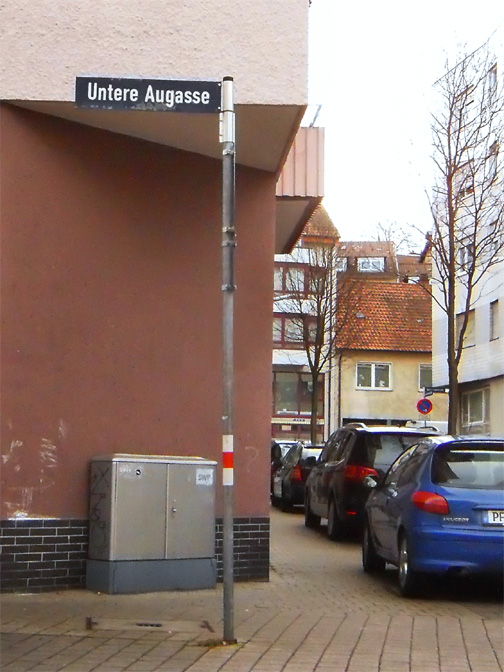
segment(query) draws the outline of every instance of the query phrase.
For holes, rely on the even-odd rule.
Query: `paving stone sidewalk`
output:
[[[272,509],[271,582],[235,585],[234,614],[236,645],[222,646],[222,587],[211,590],[130,595],[102,595],[83,590],[30,595],[6,594],[1,597],[2,646],[0,659],[2,672],[186,672],[500,672],[504,670],[504,615],[501,595],[488,586],[458,584],[454,587],[435,585],[422,599],[404,600],[397,594],[395,574],[392,569],[379,578],[366,576],[360,568],[360,548],[356,542],[333,543],[321,532],[305,529],[301,514],[286,514]]]

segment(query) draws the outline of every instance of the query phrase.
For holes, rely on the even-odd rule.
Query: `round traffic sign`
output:
[[[417,402],[417,410],[422,414],[427,414],[431,412],[433,407],[432,403],[429,399],[425,398],[423,398]]]

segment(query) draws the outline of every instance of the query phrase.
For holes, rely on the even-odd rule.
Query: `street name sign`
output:
[[[77,76],[75,84],[75,105],[82,108],[116,110],[144,110],[191,113],[215,113],[221,111],[221,81],[145,79]]]
[[[430,396],[435,393],[447,393],[449,389],[447,386],[439,386],[435,387],[425,387],[424,390],[424,395],[425,397]]]

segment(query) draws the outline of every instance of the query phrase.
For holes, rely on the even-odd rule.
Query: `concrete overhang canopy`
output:
[[[275,253],[288,252],[294,245],[306,223],[322,200],[323,194],[323,128],[298,128],[305,111],[305,106],[287,105],[251,105],[236,105],[236,161],[240,165],[278,174]],[[131,111],[87,109],[76,107],[73,102],[53,101],[15,101],[7,101],[15,105],[71,121],[217,159],[222,158],[222,149],[219,139],[219,114],[187,114],[172,112]]]
[[[8,103],[112,132],[130,136],[167,146],[217,159],[222,158],[222,149],[219,139],[219,114],[188,114],[173,112],[165,112],[86,109],[76,107],[73,102],[12,100]],[[305,106],[289,105],[261,105],[248,104],[235,106],[236,118],[236,159],[238,164],[279,174],[305,110]]]

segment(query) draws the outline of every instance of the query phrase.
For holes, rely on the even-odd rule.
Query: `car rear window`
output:
[[[351,456],[350,462],[360,464],[364,466],[372,467],[382,472],[386,471],[399,455],[420,439],[417,434],[381,433],[379,434],[368,434],[360,438],[365,439],[357,442],[355,454]]]
[[[440,449],[433,455],[432,470],[432,479],[433,483],[450,487],[494,489],[504,490],[504,446],[500,449],[494,446],[487,448],[479,447],[468,447],[454,448],[447,450]]]
[[[308,457],[312,457],[319,458],[317,457],[321,454],[322,446],[315,448],[303,448],[302,455],[302,459],[306,459]]]

